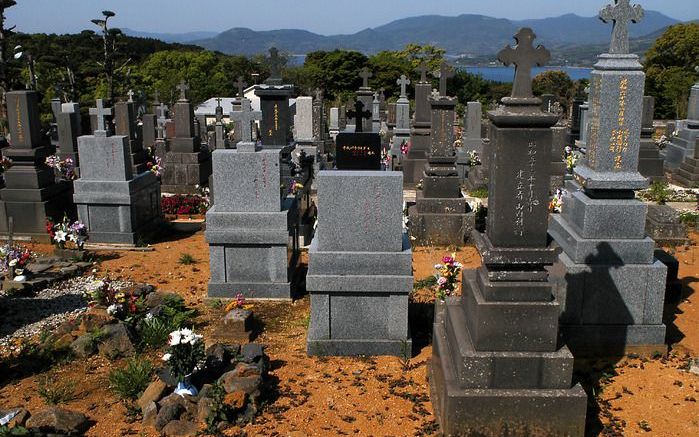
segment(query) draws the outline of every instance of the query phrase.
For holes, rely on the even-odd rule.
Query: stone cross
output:
[[[273,47],[269,50],[270,54],[270,79],[281,79],[281,62],[279,58],[279,53],[277,47]]]
[[[103,99],[97,99],[96,104],[96,108],[89,108],[89,115],[97,115],[97,128],[95,133],[99,132],[104,133],[108,131],[107,127],[105,123],[105,116],[112,116],[112,109],[104,107],[104,103]]]
[[[599,18],[606,23],[613,21],[613,28],[612,37],[609,54],[629,54],[629,22],[638,23],[644,16],[644,9],[639,5],[630,6],[630,0],[615,0],[615,4],[607,6],[599,12]]]
[[[216,111],[216,121],[220,123],[222,121],[223,113],[223,109],[221,106],[222,99],[219,96],[217,99],[216,97],[217,105],[215,113]]]
[[[454,70],[446,62],[442,62],[438,75],[440,80],[439,89],[439,95],[445,98],[447,91],[447,80],[455,76]]]
[[[324,97],[324,93],[322,89],[318,88],[315,91],[315,97],[317,101],[322,101]]]
[[[363,120],[366,119],[368,120],[372,118],[372,112],[368,110],[364,110],[364,103],[357,99],[354,106],[354,110],[347,111],[347,116],[355,119],[356,129],[355,127],[355,132],[359,133],[363,131]]]
[[[372,73],[371,73],[367,67],[365,67],[361,70],[360,77],[362,78],[363,82],[362,87],[365,88],[369,88],[368,82],[369,78],[373,77]]]
[[[421,74],[420,81],[421,83],[425,83],[428,81],[427,78],[427,73],[429,70],[426,63],[422,62],[420,65],[415,71]]]
[[[400,98],[407,97],[407,85],[410,85],[410,81],[405,75],[401,75],[400,79],[396,83],[401,87],[401,91]]]
[[[183,79],[177,87],[180,91],[180,100],[187,100],[186,92],[190,89],[189,87]]]
[[[515,76],[511,98],[533,98],[532,83],[532,67],[537,66],[543,66],[549,61],[551,56],[549,51],[539,44],[535,49],[532,43],[536,37],[531,28],[522,28],[514,37],[518,44],[513,48],[508,45],[498,53],[498,59],[507,66],[515,64]]]
[[[133,90],[130,89],[127,94],[128,96],[128,102],[134,102],[133,98],[134,94]]]
[[[243,97],[245,88],[247,85],[243,80],[243,76],[239,76],[234,84],[237,88],[238,92],[238,97]]]
[[[245,98],[241,98],[241,110],[232,112],[230,117],[234,121],[239,122],[241,130],[240,137],[242,142],[253,142],[252,122],[258,120],[262,120],[262,113],[259,111],[252,111],[250,99]]]

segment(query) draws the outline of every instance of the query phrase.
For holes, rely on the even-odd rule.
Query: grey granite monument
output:
[[[155,175],[150,171],[134,174],[128,137],[112,135],[105,122],[105,116],[111,115],[111,108],[105,108],[100,98],[95,109],[91,107],[91,113],[97,117],[96,129],[93,135],[78,137],[78,148],[81,159],[81,174],[79,179],[74,182],[74,200],[78,210],[78,217],[87,227],[91,243],[106,243],[136,245],[154,233],[162,218],[160,184]]]
[[[280,188],[280,168],[279,149],[261,149],[253,142],[251,124],[254,119],[259,119],[261,114],[250,111],[249,99],[242,99],[242,113],[234,113],[242,128],[240,133],[243,140],[237,146],[237,150],[217,150],[213,152],[213,176],[215,202],[206,215],[207,227],[205,236],[210,248],[211,277],[208,286],[208,297],[223,298],[234,298],[239,292],[249,299],[292,299],[292,283],[298,262],[299,253],[297,231],[294,226],[299,221],[296,197],[287,196]]]
[[[396,82],[401,88],[401,93],[399,98],[393,106],[394,110],[394,119],[391,118],[391,104],[388,105],[389,111],[388,121],[390,127],[393,120],[394,124],[392,129],[393,135],[393,148],[392,153],[394,162],[394,166],[399,164],[402,168],[403,155],[401,151],[403,145],[410,142],[411,129],[410,126],[410,104],[407,93],[407,87],[412,82],[404,75]]]
[[[308,355],[394,355],[401,356],[411,353],[412,344],[408,327],[408,296],[413,287],[411,246],[402,226],[403,185],[401,172],[363,171],[321,171],[317,179],[319,214],[318,230],[309,250],[309,269],[306,280],[307,288],[311,295],[311,317],[307,340]]]
[[[143,139],[137,131],[136,118],[136,108],[133,100],[115,103],[114,110],[115,136],[127,136],[129,151],[133,168],[133,174],[140,174],[147,170],[147,154],[143,147]]]
[[[463,181],[468,177],[471,170],[478,174],[471,175],[472,180],[479,180],[483,181],[487,180],[487,162],[483,162],[484,154],[484,148],[481,125],[482,115],[482,104],[479,102],[467,102],[466,112],[464,118],[464,125],[462,130],[461,145],[456,151],[457,157],[457,168],[460,180]],[[481,160],[481,166],[469,167],[469,152],[475,152]],[[473,182],[473,185],[481,185],[482,183]]]
[[[174,106],[174,115],[175,133],[174,137],[168,139],[169,149],[165,156],[163,167],[164,171],[162,178],[162,191],[167,193],[180,194],[193,194],[198,192],[198,187],[207,185],[212,171],[211,155],[209,151],[201,146],[201,139],[195,135],[194,113],[192,104],[187,97],[188,86],[183,82],[179,85],[180,93],[180,98]]]
[[[407,155],[403,160],[403,165],[404,183],[407,185],[415,185],[422,179],[424,166],[427,164],[427,155],[431,142],[431,113],[429,99],[432,89],[432,83],[427,77],[428,68],[425,63],[416,70],[420,73],[420,79],[415,86],[415,111],[413,117],[413,121],[410,140],[410,148]]]
[[[628,25],[643,18],[643,9],[637,5],[632,7],[627,0],[618,0],[615,5],[606,7],[600,14],[602,21],[615,23],[610,52],[600,55],[591,76],[590,108],[586,158],[574,170],[576,182],[568,183],[569,196],[564,199],[562,213],[551,218],[549,233],[564,250],[551,272],[560,285],[555,294],[562,305],[561,326],[565,341],[576,356],[618,356],[630,352],[650,354],[665,351],[665,326],[662,320],[667,268],[654,257],[655,242],[646,236],[645,227],[648,206],[635,198],[634,191],[648,187],[648,180],[638,172],[645,76],[637,55],[628,54]]]
[[[369,85],[369,80],[373,75],[366,66],[364,67],[359,74],[362,80],[362,85],[356,92],[356,97],[363,105],[364,110],[369,111],[371,116],[363,119],[363,124],[360,129],[355,118],[355,126],[356,124],[355,132],[374,132],[373,123],[373,108],[374,94]]]
[[[443,62],[440,72],[440,89],[430,97],[431,113],[431,145],[428,156],[428,160],[423,171],[423,189],[417,191],[416,205],[409,209],[410,225],[410,233],[416,244],[425,245],[463,245],[474,226],[475,216],[471,212],[466,200],[461,193],[460,181],[455,164],[457,159],[455,150],[454,113],[457,99],[446,96],[447,79],[455,74],[447,64]]]
[[[665,166],[667,170],[676,173],[684,158],[699,158],[698,156],[693,156],[695,139],[699,137],[699,81],[691,89],[689,98],[687,119],[676,122],[676,129],[679,133],[672,140],[665,150]]]
[[[45,164],[45,159],[55,153],[54,147],[46,140],[50,139],[41,132],[38,94],[34,91],[11,91],[6,94],[8,121],[12,143],[11,147],[5,148],[1,154],[12,160],[12,167],[4,173],[5,187],[0,192],[0,234],[7,235],[9,231],[8,220],[12,216],[14,225],[12,231],[15,238],[19,237],[30,238],[35,241],[48,243],[50,239],[46,231],[46,218],[61,220],[66,213],[71,217],[75,217],[75,208],[71,199],[70,184],[65,181],[57,183],[55,179],[54,170]]]
[[[550,56],[546,48],[533,46],[534,32],[524,27],[515,37],[518,45],[513,49],[508,46],[498,54],[504,64],[515,64],[516,70],[512,97],[504,98],[499,108],[489,112],[493,153],[490,163],[489,208],[485,235],[475,230],[473,236],[484,263],[478,270],[463,271],[463,295],[436,302],[432,358],[429,368],[429,381],[433,407],[444,435],[497,436],[584,436],[587,396],[580,385],[572,386],[573,356],[558,340],[559,302],[553,298],[552,285],[544,268],[555,260],[556,251],[550,246],[547,238],[548,194],[550,171],[551,129],[559,117],[541,110],[541,100],[533,97],[531,89],[531,67],[545,64]]]
[[[79,157],[78,153],[77,140],[81,133],[81,125],[79,104],[70,102],[72,103],[63,103],[61,107],[61,111],[56,115],[57,123],[58,145],[59,143],[58,157],[62,160],[69,158],[72,160],[76,168],[76,173],[79,173]]]

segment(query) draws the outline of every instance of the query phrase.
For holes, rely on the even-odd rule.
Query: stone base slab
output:
[[[464,245],[475,226],[475,212],[463,213],[421,213],[417,206],[409,207],[410,227],[410,233],[413,244],[420,245],[425,245],[450,246],[448,245],[460,246]]]
[[[282,283],[248,283],[228,282],[224,283],[216,282],[209,282],[208,287],[208,298],[235,298],[238,293],[242,293],[246,299],[253,300],[291,300],[292,296],[292,287],[290,282]]]

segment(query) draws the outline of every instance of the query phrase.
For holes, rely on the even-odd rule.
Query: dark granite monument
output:
[[[147,170],[147,164],[148,156],[143,147],[143,139],[137,131],[136,118],[136,107],[130,96],[129,101],[116,103],[114,107],[115,135],[127,137],[129,150],[133,167],[133,174],[140,174]],[[130,92],[131,96],[134,93]]]
[[[639,164],[638,169],[641,174],[653,181],[665,181],[664,164],[664,160],[660,155],[660,151],[653,138],[655,130],[653,125],[654,115],[655,101],[654,97],[648,96],[643,97],[643,108],[641,130],[641,139],[639,153]]]
[[[533,97],[531,89],[531,67],[545,64],[550,56],[546,48],[533,46],[534,32],[524,27],[515,37],[518,44],[514,49],[508,46],[498,54],[504,64],[515,64],[516,71],[512,97],[504,98],[499,108],[489,112],[493,153],[490,164],[489,209],[486,233],[472,232],[484,266],[463,272],[463,295],[436,302],[432,360],[429,367],[429,381],[435,414],[445,435],[512,436],[584,436],[587,396],[580,385],[572,386],[573,356],[558,340],[559,303],[555,300],[545,267],[555,260],[556,251],[549,244],[547,237],[548,191],[550,173],[551,129],[559,117],[541,110],[541,100]]]
[[[569,197],[564,198],[562,213],[552,217],[549,232],[563,250],[551,273],[560,285],[556,291],[557,300],[562,303],[561,328],[566,342],[576,356],[619,356],[629,352],[651,354],[665,351],[665,326],[662,319],[667,268],[654,257],[655,242],[645,235],[647,205],[636,198],[634,191],[648,187],[648,179],[638,172],[645,76],[637,55],[629,54],[628,25],[644,17],[641,6],[631,6],[628,0],[620,0],[600,11],[602,21],[614,23],[610,52],[601,55],[591,75],[590,107],[586,158],[574,169],[575,181],[568,184]]]
[[[166,193],[179,194],[193,194],[198,192],[198,188],[207,185],[212,171],[211,154],[206,148],[202,148],[200,138],[195,135],[194,128],[194,114],[193,107],[187,96],[188,86],[183,82],[179,85],[180,93],[180,98],[174,106],[174,115],[175,133],[174,137],[168,139],[169,151],[166,153],[163,166],[164,170],[162,178],[162,191]]]
[[[381,170],[381,139],[378,133],[339,133],[336,139],[336,168],[339,170]]]
[[[57,129],[59,149],[57,154],[61,160],[72,159],[76,168],[76,173],[79,174],[79,158],[77,144],[77,140],[81,133],[81,123],[79,105],[71,102],[62,104],[61,110],[57,115]]]
[[[427,163],[427,155],[431,142],[431,113],[429,99],[432,89],[432,85],[427,76],[428,68],[424,63],[417,70],[420,74],[420,78],[419,82],[415,84],[415,109],[410,139],[410,148],[403,160],[403,166],[404,183],[408,185],[415,185],[422,179],[424,168]]]
[[[289,106],[289,99],[294,90],[293,85],[284,84],[281,75],[281,63],[277,49],[273,47],[270,51],[270,58],[271,74],[264,84],[256,86],[255,93],[260,99],[262,116],[260,128],[263,148],[268,149],[281,149],[287,147],[292,139],[291,124],[291,114]]]
[[[50,239],[46,231],[46,218],[52,218],[59,221],[66,213],[71,217],[75,217],[75,208],[72,202],[70,186],[67,182],[56,183],[54,170],[45,164],[46,157],[53,155],[56,151],[40,129],[39,102],[38,94],[34,91],[14,91],[6,93],[8,121],[12,145],[2,151],[4,156],[12,160],[13,166],[4,173],[5,187],[0,192],[0,234],[8,235],[8,219],[12,216],[14,225],[12,231],[15,238],[28,238],[40,242],[49,242]]]
[[[410,235],[417,245],[463,245],[474,226],[475,214],[469,214],[470,210],[465,198],[461,195],[460,182],[455,163],[457,159],[455,148],[454,113],[457,99],[446,96],[447,79],[455,74],[447,64],[443,62],[440,72],[440,89],[431,96],[429,102],[431,106],[431,146],[429,150],[428,159],[423,171],[423,189],[417,191],[416,205],[409,209],[410,225]]]

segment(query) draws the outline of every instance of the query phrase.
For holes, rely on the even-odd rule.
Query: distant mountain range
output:
[[[289,29],[266,31],[256,31],[245,28],[234,28],[215,35],[198,32],[186,34],[163,34],[139,32],[123,29],[126,35],[152,37],[168,42],[190,43],[228,54],[250,55],[264,53],[273,46],[292,54],[301,55],[315,50],[351,49],[370,54],[385,50],[399,50],[410,43],[429,44],[444,48],[449,55],[478,58],[495,54],[507,43],[512,43],[512,37],[520,27],[532,27],[538,36],[538,43],[546,45],[559,58],[567,53],[584,52],[587,45],[590,51],[609,43],[612,25],[603,23],[596,17],[581,17],[570,13],[558,17],[517,21],[478,15],[462,15],[455,17],[429,15],[400,19],[379,27],[366,29],[351,35],[335,35],[325,36],[303,30]],[[645,17],[640,23],[630,26],[630,37],[652,43],[668,26],[680,22],[657,12],[648,10]]]

